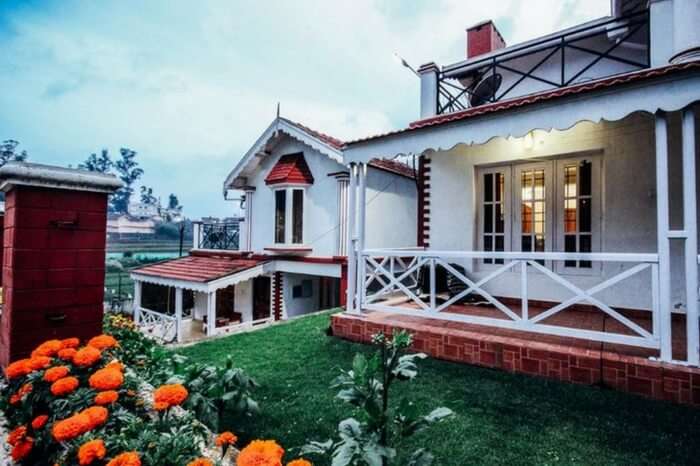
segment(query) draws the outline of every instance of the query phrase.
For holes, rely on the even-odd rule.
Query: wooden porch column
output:
[[[670,258],[669,207],[668,172],[668,127],[667,118],[664,113],[657,113],[655,119],[656,171],[657,210],[657,246],[659,265],[659,304],[658,315],[652,317],[659,319],[660,355],[662,361],[672,361],[671,330],[671,281]]]
[[[355,226],[356,214],[357,175],[357,169],[355,163],[350,163],[350,178],[348,198],[347,246],[348,268],[347,302],[346,309],[349,313],[355,313],[355,300],[357,275],[356,258],[356,250],[355,246],[356,236]]]
[[[183,303],[183,289],[179,287],[175,289],[175,305],[176,327],[176,340],[179,344],[182,340],[182,325]]]
[[[690,107],[683,112],[682,123],[683,197],[683,219],[686,236],[685,241],[685,273],[687,344],[687,362],[692,365],[698,366],[700,362],[699,348],[698,295],[698,263],[696,177],[695,122],[694,108]]]
[[[366,186],[367,164],[360,163],[358,166],[359,188],[358,197],[358,205],[359,209],[358,216],[358,228],[357,252],[358,256],[357,267],[357,293],[356,310],[361,312],[365,289],[364,283],[365,277],[365,261],[362,255],[365,248],[366,226]]]
[[[212,336],[215,334],[216,320],[216,290],[207,293],[207,336]]]
[[[133,312],[133,318],[135,323],[139,325],[140,316],[140,312],[142,304],[142,281],[135,281],[134,284]]]

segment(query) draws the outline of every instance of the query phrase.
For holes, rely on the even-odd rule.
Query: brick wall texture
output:
[[[332,315],[332,329],[335,336],[356,342],[369,343],[372,335],[381,331],[390,334],[395,329],[405,329],[414,335],[413,350],[423,352],[438,359],[487,367],[574,383],[602,386],[651,398],[686,404],[700,405],[700,369],[662,363],[639,357],[621,355],[616,353],[556,345],[448,328],[436,329],[414,323],[404,323],[397,325],[376,322],[362,317],[345,314]]]
[[[26,355],[36,345],[47,338],[90,337],[100,332],[102,319],[105,264],[107,194],[20,186],[14,188],[7,193],[4,225],[2,278],[4,306],[0,324],[0,364],[5,365],[10,361]]]

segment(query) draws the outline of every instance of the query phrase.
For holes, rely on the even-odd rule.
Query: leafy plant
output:
[[[419,415],[416,408],[409,400],[403,399],[394,407],[390,401],[391,386],[397,381],[410,381],[418,375],[416,361],[427,356],[421,353],[404,354],[411,344],[413,338],[406,331],[394,332],[390,340],[382,332],[373,336],[373,343],[380,348],[370,359],[361,354],[355,356],[351,370],[345,371],[333,382],[332,387],[339,388],[338,398],[361,410],[362,419],[358,420],[352,417],[341,421],[338,427],[339,440],[322,442],[311,442],[302,448],[302,454],[317,454],[332,457],[332,466],[387,466],[396,456],[396,448],[401,446],[403,441],[414,434],[452,415],[453,411],[444,407],[437,408],[427,415]],[[424,449],[418,449],[411,454],[407,466],[427,466],[432,464],[433,456]]]
[[[259,405],[251,396],[253,391],[257,386],[256,382],[241,369],[234,367],[233,359],[229,357],[223,367],[198,364],[184,365],[186,359],[182,356],[178,356],[172,359],[183,369],[174,369],[175,375],[167,383],[180,382],[188,389],[190,395],[184,407],[195,413],[198,419],[214,431],[218,431],[225,414],[229,418],[235,418],[251,417],[259,412]]]

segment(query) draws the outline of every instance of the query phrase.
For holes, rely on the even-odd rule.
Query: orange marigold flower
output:
[[[27,430],[26,426],[23,425],[16,428],[9,433],[7,437],[7,444],[14,446],[26,437]]]
[[[60,421],[54,423],[52,430],[53,437],[59,442],[71,440],[90,430],[91,420],[89,416],[83,413],[80,413]]]
[[[85,443],[79,448],[78,455],[79,465],[88,465],[97,460],[104,458],[106,454],[106,449],[103,440],[99,439],[92,440]]]
[[[101,351],[98,349],[91,346],[87,346],[77,350],[73,358],[73,363],[80,367],[88,367],[94,365],[101,357]]]
[[[313,466],[312,463],[307,460],[303,459],[296,459],[286,464],[288,465],[286,466]]]
[[[103,424],[107,421],[108,415],[109,413],[107,409],[101,406],[92,406],[87,408],[79,414],[87,415],[90,421],[88,430],[91,430]]]
[[[58,380],[67,376],[71,369],[67,366],[56,366],[48,369],[44,372],[43,380],[52,383]]]
[[[188,463],[187,466],[214,466],[214,465],[209,459],[203,458],[198,458]]]
[[[37,370],[45,369],[51,365],[51,358],[47,356],[35,356],[31,357],[28,363],[29,366],[32,371]]]
[[[188,396],[188,392],[185,387],[179,384],[171,384],[167,385],[163,385],[154,391],[154,401],[156,404],[161,403],[166,403],[169,407],[179,405],[185,401]]]
[[[115,360],[111,362],[104,367],[104,369],[111,369],[116,370],[122,372],[124,371],[124,365],[120,362]]]
[[[72,361],[74,357],[77,352],[77,350],[73,348],[65,348],[60,350],[57,354],[57,356],[61,359],[65,361]]]
[[[113,369],[108,369],[104,368],[96,371],[89,379],[89,386],[97,390],[112,390],[120,387],[124,381],[124,376],[120,371]]]
[[[67,349],[74,349],[79,347],[80,341],[78,338],[68,338],[61,341],[62,347],[62,348]]]
[[[108,462],[106,466],[141,466],[141,462],[139,456],[136,452],[125,452],[115,457],[110,461]]]
[[[225,445],[232,445],[236,443],[238,439],[236,435],[229,431],[227,431],[218,435],[215,442],[217,446],[221,447]]]
[[[40,429],[44,427],[48,420],[48,415],[39,415],[32,420],[31,424],[33,429],[36,430]]]
[[[95,396],[94,403],[97,405],[107,405],[115,403],[119,399],[119,395],[117,391],[109,390],[111,391],[104,391],[99,393]]]
[[[36,348],[31,354],[32,357],[43,356],[51,357],[56,355],[59,350],[63,348],[63,345],[61,341],[56,339],[52,339],[44,342],[38,346]]]
[[[9,364],[5,370],[5,374],[8,379],[12,379],[24,376],[30,373],[32,370],[29,365],[29,359],[22,359]]]
[[[75,377],[65,377],[56,381],[51,385],[50,389],[51,393],[55,396],[64,396],[74,391],[78,388],[79,384],[79,380]]]
[[[118,343],[116,339],[110,335],[103,334],[92,338],[88,341],[87,346],[96,348],[100,350],[106,349],[118,346]]]
[[[240,452],[237,458],[237,466],[281,466],[281,460],[284,454],[284,449],[273,440],[254,440]]]
[[[30,454],[33,447],[34,440],[30,437],[25,438],[13,446],[11,453],[12,458],[15,462],[19,462],[25,458]]]

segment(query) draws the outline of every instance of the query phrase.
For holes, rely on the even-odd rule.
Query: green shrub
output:
[[[382,332],[373,336],[373,343],[380,348],[370,359],[359,353],[354,357],[352,370],[342,371],[331,387],[340,389],[336,397],[360,410],[362,416],[360,420],[351,417],[341,421],[338,427],[338,440],[329,440],[325,442],[311,442],[301,449],[302,454],[314,454],[331,457],[333,466],[388,466],[396,455],[396,449],[404,447],[404,441],[414,434],[427,428],[433,424],[453,415],[452,411],[445,407],[437,408],[427,415],[419,415],[411,402],[405,398],[393,406],[390,400],[390,388],[395,381],[411,381],[417,374],[416,360],[426,358],[425,353],[403,354],[411,345],[412,337],[404,331],[393,333],[393,338],[388,339]],[[425,449],[417,449],[411,455],[406,466],[430,466],[434,460],[432,454]]]

